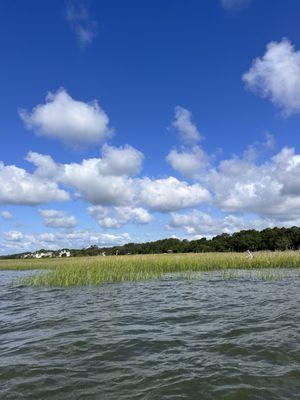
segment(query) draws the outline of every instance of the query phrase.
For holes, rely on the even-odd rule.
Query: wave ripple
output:
[[[12,287],[10,282],[25,272],[0,272],[0,399],[5,400],[81,400],[168,399],[211,400],[254,400],[299,399],[300,387],[300,330],[299,275],[291,271],[288,278],[266,282],[252,279],[213,280],[208,276],[200,280],[190,281],[174,277],[163,281],[109,284],[98,287],[50,289],[42,288]]]

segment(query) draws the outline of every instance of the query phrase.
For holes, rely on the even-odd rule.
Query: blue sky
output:
[[[0,104],[1,110],[0,129],[2,136],[0,160],[0,254],[44,248],[99,246],[158,239],[172,236],[191,239],[251,228],[261,229],[271,226],[291,226],[300,224],[300,166],[299,143],[300,83],[300,33],[298,20],[300,5],[297,0],[207,0],[199,1],[166,0],[162,2],[118,1],[3,1],[0,6],[1,88]]]

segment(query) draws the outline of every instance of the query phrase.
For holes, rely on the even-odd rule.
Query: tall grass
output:
[[[123,256],[91,257],[55,259],[25,260],[0,260],[0,269],[19,270],[47,270],[24,278],[22,282],[29,285],[44,286],[65,286],[88,285],[96,285],[107,282],[135,281],[139,280],[160,279],[167,274],[180,273],[188,275],[192,272],[238,270],[242,269],[251,270],[278,268],[300,268],[300,252],[285,251],[287,252],[260,252],[255,254],[253,259],[248,259],[244,253],[215,253],[181,254],[139,255]]]

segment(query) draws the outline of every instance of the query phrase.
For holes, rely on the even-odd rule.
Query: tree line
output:
[[[268,228],[261,231],[253,230],[244,230],[232,234],[224,233],[216,236],[210,239],[204,238],[189,241],[185,239],[168,238],[151,242],[139,243],[128,243],[122,246],[104,247],[93,246],[83,249],[70,249],[72,256],[120,255],[133,254],[149,254],[172,253],[187,253],[192,252],[196,253],[207,252],[243,252],[248,250],[253,251],[262,251],[266,250],[273,251],[278,250],[282,251],[289,250],[300,250],[300,227],[282,228]],[[26,253],[20,253],[12,255],[0,257],[1,258],[21,258]]]
[[[122,246],[106,247],[102,247],[92,246],[86,249],[80,250],[73,250],[72,255],[77,256],[106,254],[107,255],[113,255],[117,254],[121,255],[132,254],[152,254],[172,252],[175,253],[185,253],[194,252],[198,253],[205,252],[243,252],[248,250],[255,251],[262,251],[266,250],[273,251],[278,250],[282,251],[287,250],[296,250],[300,249],[300,227],[284,228],[275,228],[262,229],[262,231],[252,230],[244,230],[231,234],[224,233],[216,236],[210,239],[204,238],[189,241],[185,239],[168,238],[151,242],[141,243],[129,243]]]

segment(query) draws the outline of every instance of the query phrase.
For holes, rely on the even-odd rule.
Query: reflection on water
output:
[[[174,277],[165,281],[112,284],[97,287],[55,288],[44,289],[12,286],[9,282],[25,273],[1,271],[0,279],[0,400],[30,399],[73,400],[171,399],[211,400],[300,399],[300,306],[299,297],[300,281],[298,273],[291,271],[286,278],[279,280],[261,281],[246,276],[231,280],[204,278],[190,281]]]

